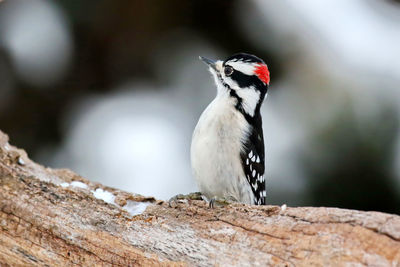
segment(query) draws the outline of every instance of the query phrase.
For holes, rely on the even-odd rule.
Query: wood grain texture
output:
[[[238,204],[210,209],[201,200],[179,203],[171,208],[167,203],[106,187],[89,181],[68,170],[55,170],[43,167],[29,160],[25,152],[10,145],[7,136],[0,131],[0,266],[194,266],[391,266],[400,266],[400,216],[376,212],[366,212],[333,208],[322,208],[306,207],[281,209],[275,206],[258,207]],[[145,201],[151,203],[142,214],[133,216],[122,208],[129,201]],[[94,197],[93,193],[99,187],[115,195],[115,206]],[[86,184],[87,188],[61,185],[74,181],[79,181]]]

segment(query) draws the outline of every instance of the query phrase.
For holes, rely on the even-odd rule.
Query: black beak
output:
[[[203,61],[206,64],[215,70],[216,70],[216,61],[200,56],[199,55],[199,59]]]

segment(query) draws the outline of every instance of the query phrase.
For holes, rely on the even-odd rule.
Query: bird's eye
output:
[[[234,71],[232,67],[228,66],[227,65],[224,69],[225,76],[229,76],[232,75],[233,71]]]

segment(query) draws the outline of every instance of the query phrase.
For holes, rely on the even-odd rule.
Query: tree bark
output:
[[[211,209],[202,201],[181,202],[171,207],[165,202],[132,194],[91,182],[68,170],[55,170],[43,167],[31,161],[24,151],[9,145],[7,136],[0,131],[0,266],[134,266],[138,265],[195,266],[255,266],[400,266],[400,216],[389,214],[332,208],[299,207],[286,209],[275,206],[250,206],[237,204]],[[140,213],[140,208],[144,208],[142,202],[149,203],[144,212]]]

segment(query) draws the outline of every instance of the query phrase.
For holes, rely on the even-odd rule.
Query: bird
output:
[[[208,67],[217,88],[217,95],[202,113],[193,132],[190,153],[192,171],[201,194],[212,206],[215,201],[231,201],[253,205],[266,205],[266,200],[264,139],[260,109],[267,94],[270,81],[270,74],[267,64],[261,59],[256,56],[245,53],[237,53],[224,60],[213,60],[203,57],[199,57]]]

